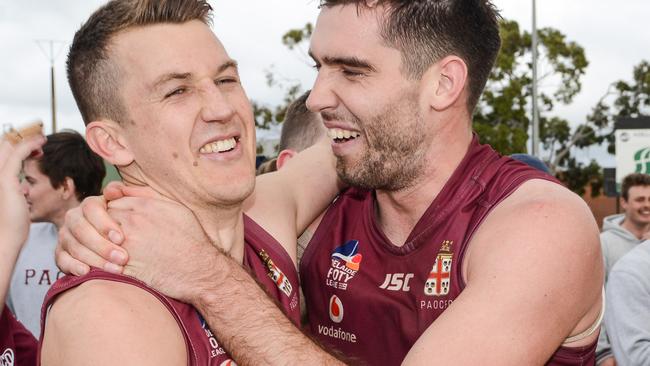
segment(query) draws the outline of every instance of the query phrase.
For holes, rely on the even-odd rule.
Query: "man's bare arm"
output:
[[[541,181],[527,182],[494,210],[475,234],[466,258],[466,288],[454,302],[425,332],[411,349],[404,362],[410,364],[505,365],[543,365],[568,336],[577,334],[589,328],[597,319],[600,311],[603,272],[597,228],[589,210],[579,197],[554,184]],[[597,333],[571,346],[586,345],[595,341]]]
[[[175,320],[163,304],[147,292],[134,286],[108,281],[92,280],[64,293],[56,300],[48,314],[42,346],[42,362],[43,366],[70,365],[180,365],[187,363],[187,354],[183,336]]]
[[[215,274],[214,280],[204,284],[204,288],[197,288],[191,302],[201,313],[209,324],[216,324],[215,333],[239,365],[328,365],[343,364],[338,359],[324,350],[316,343],[296,328],[242,267],[224,255],[217,255],[211,268],[220,268]]]
[[[29,156],[32,151],[39,149],[46,140],[40,136],[24,140],[15,145],[0,137],[0,271],[0,313],[3,311],[6,297],[14,267],[21,249],[27,238],[30,224],[28,208],[18,178],[22,165],[22,161]]]
[[[175,203],[160,200],[131,197],[125,197],[121,203],[122,209],[111,209],[111,214],[117,217],[128,239],[124,244],[132,258],[123,270],[125,274],[138,278],[171,297],[192,304],[200,312],[223,346],[240,365],[255,364],[290,364],[295,363],[322,364],[337,363],[336,359],[322,350],[290,322],[274,302],[243,267],[210,243],[191,212]],[[142,234],[156,231],[153,244],[147,245],[151,237]],[[172,248],[162,242],[176,243]]]
[[[333,200],[342,187],[336,174],[335,161],[328,138],[323,138],[311,147],[301,152],[287,162],[285,166],[279,171],[262,175],[257,177],[255,192],[244,202],[244,210],[252,219],[266,230],[285,247],[295,262],[296,239],[314,219],[318,217]]]

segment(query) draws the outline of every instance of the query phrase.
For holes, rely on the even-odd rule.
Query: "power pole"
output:
[[[54,40],[36,40],[39,47],[44,54],[49,60],[50,64],[51,100],[52,126],[52,133],[55,133],[57,130],[56,115],[56,104],[55,81],[55,61],[58,56],[63,48],[64,43],[66,42]],[[54,50],[54,44],[59,44],[60,46],[56,52]],[[45,44],[49,44],[49,49],[47,52],[43,45]]]
[[[537,71],[538,49],[537,50],[538,41],[536,19],[536,0],[532,0],[532,147],[531,151],[533,156],[540,158],[539,147],[539,115],[538,106],[537,83]]]

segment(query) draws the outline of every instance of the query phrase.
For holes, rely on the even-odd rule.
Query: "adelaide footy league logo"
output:
[[[359,252],[359,244],[358,240],[350,240],[335,249],[331,256],[331,265],[328,270],[326,282],[327,285],[336,289],[347,290],[348,283],[356,274],[359,270],[362,259],[362,255]]]
[[[424,294],[428,296],[446,296],[449,292],[451,281],[451,271],[453,259],[453,254],[450,248],[453,244],[453,241],[445,240],[442,245],[440,250],[434,262],[433,266],[425,283],[424,290]]]
[[[340,323],[343,319],[344,314],[344,310],[343,305],[341,301],[336,295],[332,295],[329,301],[329,316],[331,320],[335,323]]]

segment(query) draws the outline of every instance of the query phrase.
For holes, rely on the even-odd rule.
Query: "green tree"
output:
[[[649,113],[650,77],[650,64],[644,61],[634,68],[633,82],[619,81],[613,82],[591,112],[583,121],[576,121],[572,124],[566,119],[553,113],[554,107],[560,104],[569,104],[581,89],[581,79],[588,65],[583,48],[576,43],[568,40],[560,31],[552,28],[538,30],[540,75],[538,79],[540,138],[543,147],[542,158],[554,174],[576,193],[583,194],[585,185],[591,185],[592,195],[599,195],[603,182],[602,169],[594,159],[587,164],[579,161],[577,156],[582,150],[595,145],[605,144],[610,153],[614,153],[614,121],[621,116],[635,117]],[[530,33],[521,30],[515,21],[503,20],[500,25],[502,47],[474,117],[474,127],[484,143],[488,143],[503,154],[527,151],[528,132],[532,118],[531,98],[532,90],[532,37]]]
[[[633,70],[632,81],[619,80],[610,84],[608,89],[595,106],[588,118],[595,125],[609,128],[610,132],[606,135],[605,140],[608,144],[608,152],[615,153],[614,136],[614,131],[613,127],[616,120],[621,117],[638,117],[650,115],[650,62],[643,60]]]
[[[532,37],[529,32],[521,31],[516,21],[504,20],[500,23],[502,46],[474,117],[474,128],[481,137],[482,141],[490,144],[501,153],[508,155],[514,153],[527,151],[528,132],[532,118],[531,108],[532,82]],[[558,30],[551,28],[538,29],[539,69],[538,84],[540,131],[540,138],[546,155],[542,157],[553,173],[568,169],[576,169],[582,167],[580,163],[569,164],[570,155],[573,147],[585,147],[598,142],[582,139],[573,142],[571,138],[577,130],[585,127],[571,128],[569,121],[553,114],[553,108],[559,104],[569,104],[581,89],[581,78],[584,74],[588,63],[583,48],[575,42],[570,41]]]
[[[266,73],[267,85],[272,88],[278,88],[284,95],[282,101],[279,105],[274,106],[270,106],[266,104],[261,104],[255,101],[251,101],[255,118],[256,128],[269,129],[271,125],[282,123],[284,121],[289,104],[299,96],[302,90],[301,85],[299,81],[286,79],[287,80],[278,81],[273,71],[267,69]]]
[[[579,148],[585,147],[596,143],[604,143],[611,154],[615,154],[614,133],[614,127],[616,120],[622,117],[637,117],[650,115],[650,63],[643,61],[633,68],[632,82],[621,80],[610,83],[608,88],[587,117],[585,123],[578,126],[570,137],[570,143]],[[603,179],[600,167],[593,159],[589,165],[576,166],[575,157],[556,156],[556,161],[563,158],[569,168],[560,173],[560,178],[580,194],[584,193],[582,188],[590,183],[592,196],[597,195],[602,187]]]
[[[272,125],[276,125],[284,122],[288,106],[304,91],[300,81],[280,74],[271,66],[266,72],[266,82],[268,87],[276,89],[283,94],[283,98],[280,104],[272,106],[267,104],[263,104],[255,101],[251,101],[256,127],[260,129],[269,129]],[[308,64],[307,57],[307,53],[304,49],[304,45],[310,37],[313,29],[312,23],[307,23],[303,28],[291,29],[284,34],[282,38],[282,43],[289,49],[297,52],[304,62]],[[262,146],[258,143],[257,150],[258,154],[262,153]]]

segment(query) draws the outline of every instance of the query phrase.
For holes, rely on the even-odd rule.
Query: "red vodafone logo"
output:
[[[343,319],[344,314],[344,310],[343,305],[340,299],[336,295],[332,295],[329,301],[329,316],[332,321],[336,323],[340,323]]]

